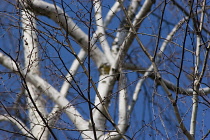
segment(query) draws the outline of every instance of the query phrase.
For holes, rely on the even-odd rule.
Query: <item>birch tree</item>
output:
[[[209,121],[208,117],[210,105],[209,95],[210,91],[209,66],[209,4],[208,0],[199,1],[157,0],[118,0],[114,1],[88,0],[67,1],[63,0],[24,0],[10,1],[4,0],[0,2],[1,7],[0,62],[0,70],[1,76],[0,92],[1,96],[0,135],[6,139],[34,139],[38,140],[59,139],[92,139],[96,140],[139,139],[207,139],[210,132]]]

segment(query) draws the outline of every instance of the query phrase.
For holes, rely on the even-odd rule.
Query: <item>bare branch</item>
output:
[[[197,42],[196,46],[195,59],[195,67],[194,74],[195,76],[193,88],[194,89],[193,94],[192,100],[193,100],[192,114],[191,119],[190,129],[190,133],[194,138],[195,136],[196,122],[197,118],[198,108],[198,95],[200,84],[201,77],[199,77],[199,73],[200,57],[200,50],[202,37],[201,36],[201,32],[203,28],[204,16],[206,1],[207,0],[204,0],[202,4],[202,10],[200,22],[198,29],[195,27],[196,29],[195,29],[197,33],[196,36]],[[193,23],[196,24],[198,23]],[[207,57],[206,58],[207,60]]]
[[[67,94],[71,85],[70,83],[72,83],[73,76],[75,76],[77,71],[78,71],[80,64],[77,59],[75,59],[72,64],[69,70],[69,73],[67,74],[65,79],[66,79],[63,84],[60,91],[60,94],[65,97]],[[56,104],[53,108],[54,109],[50,112],[52,113],[49,113],[48,118],[49,116],[48,120],[50,120],[51,126],[54,122],[55,123],[59,116],[56,112],[57,112],[62,109],[59,107],[60,106]],[[86,52],[82,49],[81,49],[78,55],[78,58],[82,61],[83,61],[86,55]]]
[[[24,135],[27,137],[31,138],[35,138],[27,127],[26,125],[25,127],[25,125],[22,121],[17,118],[13,116],[4,115],[0,115],[0,121],[5,121],[12,122],[17,128],[18,126],[18,128],[23,134]]]
[[[112,7],[110,9],[105,18],[104,23],[104,28],[106,28],[111,21],[112,19],[120,9],[120,7],[119,2],[116,1]]]
[[[96,33],[95,33],[97,37],[100,41],[100,43],[105,54],[107,59],[108,60],[110,64],[112,64],[114,60],[112,54],[110,50],[110,47],[106,38],[104,27],[103,19],[102,14],[101,6],[101,2],[97,0],[94,0],[93,7],[94,5],[95,15],[95,16],[97,27]]]
[[[0,54],[0,64],[8,68],[12,71],[18,74],[26,75],[26,81],[30,82],[32,84],[38,89],[42,92],[43,92],[57,104],[58,104],[60,108],[64,109],[65,112],[74,123],[77,128],[83,130],[88,128],[88,122],[83,119],[81,115],[73,105],[62,95],[53,87],[48,83],[40,77],[37,75],[31,74],[30,72],[26,74],[26,72],[22,71],[18,71],[21,70],[16,67],[12,67],[15,65],[17,66],[13,60],[6,56],[1,53]]]
[[[33,0],[35,1],[31,1],[26,4],[27,3],[22,3],[22,6],[33,11],[34,12],[38,15],[42,15],[47,17],[51,19],[63,28],[69,35],[73,37],[78,44],[86,51],[87,51],[88,43],[88,37],[73,21],[62,9],[57,6],[48,3],[41,0]],[[91,55],[91,56],[98,67],[98,68],[103,64],[107,62],[106,57],[103,57],[104,55],[95,44],[95,42],[92,42]],[[25,0],[24,2],[26,2]]]

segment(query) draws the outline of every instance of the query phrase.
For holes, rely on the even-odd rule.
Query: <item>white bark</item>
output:
[[[19,129],[23,134],[24,135],[29,139],[30,137],[30,140],[36,138],[34,135],[33,137],[33,135],[27,127],[26,125],[25,127],[25,125],[22,121],[17,118],[13,116],[9,116],[8,114],[4,115],[0,115],[0,121],[7,121],[13,123],[18,129],[19,127]]]
[[[96,128],[100,130],[104,130],[106,126],[105,124],[106,122],[106,118],[103,116],[107,114],[106,113],[104,109],[103,104],[107,109],[109,101],[109,99],[110,101],[109,96],[112,90],[113,86],[111,81],[114,79],[108,75],[104,74],[106,75],[101,75],[99,80],[100,82],[98,84],[98,90],[101,97],[103,101],[101,104],[101,102],[99,98],[100,97],[96,97],[95,99],[95,103],[94,103],[95,105],[98,109],[99,110],[95,109],[93,111],[93,115],[94,121],[96,125]],[[100,110],[101,112],[97,111]],[[103,134],[103,132],[100,133]]]
[[[190,129],[190,133],[194,138],[195,136],[196,122],[197,118],[198,108],[198,100],[199,100],[198,96],[201,79],[199,77],[199,72],[200,72],[199,68],[200,62],[200,55],[201,39],[201,32],[203,28],[204,14],[205,12],[206,0],[204,0],[202,4],[202,10],[200,22],[199,26],[196,32],[197,32],[196,38],[197,40],[195,56],[195,64],[194,77],[195,75],[193,90],[194,88],[192,100],[193,102],[192,112],[191,119]],[[195,23],[196,25],[198,24],[196,23]],[[205,63],[204,65],[206,65]]]
[[[124,134],[126,131],[128,127],[128,120],[127,99],[127,89],[126,85],[127,81],[126,77],[124,73],[122,73],[120,74],[119,85],[119,104],[118,115],[119,113],[118,121],[117,125],[121,133]],[[117,131],[115,132],[111,132],[106,134],[103,139],[106,139],[117,140],[121,138],[121,136]]]
[[[111,24],[110,23],[116,13],[120,10],[120,6],[119,2],[116,1],[107,14],[104,21],[104,26],[105,28],[109,25],[107,24]]]
[[[32,84],[39,90],[45,94],[50,98],[57,104],[59,105],[59,107],[63,109],[70,119],[78,129],[82,130],[86,130],[88,127],[88,122],[83,119],[82,116],[72,104],[62,95],[53,87],[47,82],[37,75],[35,75],[29,72],[27,75],[25,80],[31,83]],[[25,75],[26,75],[26,72],[22,71],[21,70],[21,69],[17,67],[19,65],[16,63],[8,57],[0,53],[0,63],[4,66],[8,68],[12,71],[18,74]]]
[[[25,59],[25,67],[26,71],[35,74],[39,74],[39,65],[38,54],[39,54],[38,50],[36,30],[36,24],[35,15],[31,12],[22,10],[22,17],[23,37],[23,43]],[[40,115],[37,111],[32,101],[33,100],[36,105],[39,109],[39,110],[43,117],[47,116],[46,115],[45,107],[42,101],[41,102],[42,97],[39,91],[35,90],[37,89],[30,83],[28,81],[26,87],[27,85],[28,90],[25,90],[26,96],[28,96],[27,99],[28,105],[28,109],[29,115],[28,113],[30,124],[30,129],[33,135],[38,139],[45,139],[47,140],[49,135],[48,133],[49,131],[45,127],[45,125]],[[29,95],[30,96],[32,97],[30,99]]]
[[[50,4],[41,0],[34,0],[30,2],[28,2],[25,0],[26,1],[22,2],[22,6],[27,9],[33,9],[33,12],[38,15],[42,15],[48,17],[59,25],[71,36],[72,36],[75,41],[86,51],[87,51],[88,46],[89,42],[88,41],[88,37],[74,22],[60,7],[53,5],[55,4]],[[95,42],[93,41],[91,41],[92,46],[91,47],[91,56],[98,68],[105,63],[107,63],[106,57],[104,57],[104,55],[95,44]]]
[[[85,120],[78,110],[71,103],[66,97],[74,77],[77,73],[80,65],[88,78],[89,76],[87,70],[83,62],[87,53],[89,44],[91,48],[90,55],[96,66],[100,72],[98,88],[90,77],[90,81],[96,95],[94,103],[95,107],[92,111],[95,125],[97,138],[100,140],[109,139],[127,139],[124,135],[128,127],[129,117],[132,112],[146,78],[149,77],[157,81],[157,84],[162,86],[172,104],[179,126],[188,139],[192,139],[195,134],[198,100],[198,94],[202,93],[206,94],[210,93],[210,88],[200,88],[200,84],[205,70],[205,61],[201,73],[199,73],[200,57],[201,35],[197,34],[197,43],[195,57],[196,61],[195,66],[195,80],[192,88],[185,89],[180,87],[178,93],[186,95],[193,95],[193,105],[190,132],[186,129],[183,119],[180,114],[180,111],[170,91],[176,91],[176,85],[169,81],[162,78],[157,66],[160,62],[163,53],[169,43],[176,43],[172,41],[175,34],[183,24],[190,16],[181,20],[164,39],[163,43],[155,60],[144,45],[139,38],[138,31],[142,22],[150,13],[151,8],[156,0],[145,0],[137,13],[139,6],[139,0],[131,0],[127,9],[124,7],[123,0],[116,1],[113,6],[108,12],[104,21],[102,14],[102,2],[97,0],[93,1],[96,30],[90,41],[88,36],[73,20],[70,16],[65,13],[65,9],[58,7],[55,2],[51,4],[42,0],[20,0],[22,7],[25,11],[22,12],[23,41],[24,53],[24,66],[22,69],[17,62],[11,58],[0,53],[0,63],[21,77],[25,77],[26,83],[26,89],[29,120],[29,129],[19,120],[11,116],[1,115],[0,120],[10,121],[20,129],[24,135],[38,139],[44,140],[49,138],[50,134],[42,118],[47,120],[49,125],[53,127],[60,114],[56,113],[60,111],[64,111],[75,126],[81,133],[83,139],[94,139],[92,122]],[[38,54],[38,49],[36,31],[36,22],[35,17],[38,15],[47,16],[62,28],[61,32],[65,34],[63,30],[76,41],[81,48],[80,54],[76,54],[69,41],[68,46],[76,57],[72,64],[60,90],[60,92],[56,89],[40,76]],[[147,68],[143,68],[137,65],[125,63],[124,59],[135,38],[143,51],[149,58],[151,65]],[[133,71],[142,73],[143,77],[138,82],[134,91],[131,104],[127,104],[127,85],[126,76],[121,69],[129,69]],[[125,16],[123,22],[116,31],[115,37],[113,37],[113,43],[110,47],[109,41],[106,35],[106,29],[115,15],[119,10],[123,10]],[[114,122],[109,112],[109,105],[113,89],[118,80],[119,80],[119,98],[118,123]],[[46,106],[42,101],[42,93],[55,102],[55,105],[50,113],[45,110]],[[199,33],[203,29],[203,25],[205,9],[205,0],[204,0],[203,9],[200,20]],[[108,119],[112,125],[114,130],[106,132],[107,128],[106,124]],[[101,47],[96,46],[98,39]],[[206,62],[208,58],[208,51],[206,51]],[[117,79],[119,74],[121,80]],[[35,109],[36,105],[39,110]]]
[[[120,48],[122,50],[124,50],[124,52],[128,52],[127,51],[131,45],[131,44],[136,36],[136,34],[135,34],[139,28],[141,24],[147,15],[150,11],[151,8],[154,3],[153,4],[153,0],[146,0],[143,5],[139,11],[136,15],[134,19],[133,23],[131,23],[131,19],[130,21],[129,16],[126,10],[123,5],[122,5],[121,0],[118,0],[121,4],[120,4],[122,9],[125,14],[128,21],[128,26],[130,27],[130,31],[127,36]]]
[[[106,38],[104,27],[104,23],[102,15],[102,11],[101,2],[97,0],[94,0],[93,7],[94,5],[95,14],[95,18],[97,26],[97,30],[95,34],[96,34],[96,35],[99,40],[105,55],[110,64],[112,64],[114,60],[111,52],[110,47]]]
[[[127,15],[128,13],[127,17],[125,16],[123,20],[126,22],[124,23],[121,25],[120,26],[117,31],[117,33],[113,43],[112,50],[114,56],[116,56],[118,53],[120,47],[123,43],[124,42],[126,37],[127,37],[129,29],[130,29],[130,25],[125,21],[127,21],[127,18],[131,20],[133,20],[135,14],[138,8],[138,1],[136,0],[132,0],[130,6],[128,8]],[[120,8],[121,7],[122,9],[123,0],[119,1],[121,2],[118,2]]]
[[[147,77],[152,73],[154,69],[152,64],[151,66],[150,64],[150,66],[146,71],[141,79],[140,79],[135,88],[135,90],[133,94],[133,98],[131,104],[131,106],[130,104],[128,108],[129,114],[130,115],[132,113],[133,109],[138,98],[139,93],[141,90],[142,85]],[[160,48],[158,53],[157,54],[156,62],[158,66],[159,62],[160,64],[161,57],[165,50],[167,45],[169,44],[172,39],[172,38],[177,31],[178,31],[181,26],[185,21],[187,19],[183,18],[171,31],[167,36]],[[163,82],[167,85],[169,85],[167,81],[165,81]],[[175,84],[173,88],[176,89],[176,88]],[[168,88],[172,86],[167,86]]]
[[[120,75],[119,84],[119,115],[118,126],[121,132],[124,133],[125,133],[125,131],[128,125],[128,117],[127,102],[127,84],[126,86],[127,80],[126,76],[123,72],[123,70]]]
[[[73,78],[76,74],[79,68],[80,64],[77,59],[75,59],[72,64],[67,75],[66,74],[65,80],[61,88],[60,93],[62,96],[66,97],[67,94],[71,86],[71,85]],[[49,112],[48,118],[49,117],[48,119],[51,120],[48,122],[52,125],[54,124],[60,115],[59,116],[56,112],[60,110],[61,108],[56,104],[53,108],[53,109],[50,114]],[[82,61],[83,61],[86,55],[86,53],[82,48],[78,54],[78,58]]]
[[[135,36],[138,42],[139,43],[141,43],[139,38],[136,35],[137,33],[136,29],[138,29],[145,17],[149,12],[153,4],[153,1],[151,0],[146,0],[143,5],[141,9],[137,14],[134,19],[134,23],[132,23],[129,17],[128,13],[123,5],[121,0],[118,0],[118,1],[120,4],[121,8],[122,8],[125,15],[127,19],[129,27],[130,27],[130,31],[127,36],[120,48],[119,52],[117,54],[115,61],[111,67],[111,69],[117,70],[119,65],[122,61],[124,57],[132,43]],[[145,48],[144,52],[147,53],[146,49]],[[140,44],[138,45],[142,46],[142,44]]]

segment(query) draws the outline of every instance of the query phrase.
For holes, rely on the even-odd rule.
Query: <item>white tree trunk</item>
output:
[[[0,115],[0,121],[9,121],[16,125],[27,138],[32,139],[48,140],[52,136],[56,139],[52,130],[62,113],[65,113],[67,117],[72,123],[83,139],[91,140],[96,138],[99,140],[118,140],[122,139],[127,140],[125,134],[129,126],[129,120],[136,104],[143,85],[149,76],[156,84],[161,86],[172,106],[178,127],[187,138],[191,140],[195,139],[198,108],[198,100],[201,93],[206,94],[210,93],[210,87],[200,88],[200,84],[204,75],[206,69],[210,44],[206,49],[204,61],[202,66],[201,59],[201,46],[207,42],[202,42],[202,36],[201,32],[204,28],[203,22],[205,13],[206,0],[202,2],[201,16],[199,26],[196,30],[196,51],[194,52],[184,49],[182,50],[191,52],[195,57],[193,88],[183,88],[176,84],[167,80],[160,70],[162,70],[161,61],[164,55],[166,57],[165,51],[170,42],[180,47],[184,47],[172,41],[174,36],[177,32],[188,20],[193,19],[193,23],[197,21],[195,18],[199,13],[188,15],[184,8],[182,10],[187,16],[179,21],[165,38],[158,34],[158,36],[145,33],[138,32],[143,21],[152,13],[151,8],[155,5],[154,12],[159,6],[161,7],[162,2],[157,6],[154,0],[148,0],[142,1],[142,6],[140,6],[141,0],[130,0],[129,2],[121,0],[115,1],[113,5],[107,13],[105,19],[103,16],[103,1],[94,0],[89,3],[94,10],[90,12],[82,3],[78,3],[86,10],[85,16],[90,15],[92,21],[83,22],[89,30],[87,35],[79,26],[77,22],[72,15],[68,15],[63,2],[60,8],[54,0],[52,4],[42,0],[19,0],[21,11],[21,17],[23,36],[24,65],[19,64],[0,48],[4,54],[0,52],[0,63],[7,68],[21,77],[27,104],[28,125],[16,117],[9,114]],[[56,23],[60,28],[59,32],[63,33],[64,41],[59,45],[67,47],[76,59],[72,60],[72,64],[68,71],[65,64],[63,65],[68,73],[61,76],[62,84],[59,88],[53,86],[46,80],[42,76],[39,66],[39,50],[38,33],[42,34],[38,30],[36,21],[39,15],[47,17]],[[96,100],[90,101],[86,96],[80,96],[90,105],[88,112],[91,116],[86,120],[81,110],[76,107],[69,99],[68,93],[72,87],[71,84],[76,84],[75,79],[81,65],[81,67],[84,74],[90,83],[91,95],[94,94]],[[178,100],[178,94],[188,95],[192,95],[192,113],[190,127],[190,131],[188,131],[180,111]],[[137,42],[135,45],[140,46],[141,54],[145,55],[147,60],[141,59],[148,63],[148,67],[137,65],[125,60],[135,38]],[[113,90],[117,90],[115,94],[119,94],[117,117],[116,123],[110,114],[110,101],[113,96]],[[137,79],[134,88],[133,93],[128,92],[128,86],[127,75],[130,71],[143,74],[141,79]],[[113,37],[109,38],[108,30],[112,19],[116,16],[121,9],[123,16],[120,24],[117,29],[110,29],[114,30]],[[92,66],[92,64],[87,64],[85,60],[88,56],[91,58],[99,72],[98,81],[94,81],[85,66]],[[156,47],[144,44],[143,40],[139,34],[155,37],[157,40],[164,39],[161,48],[157,42]],[[54,102],[51,112],[47,112],[45,101],[45,95]],[[81,49],[78,55],[72,45],[72,40],[76,42]],[[160,117],[162,125],[168,139],[169,134],[161,117]],[[179,82],[180,77],[176,78],[176,74],[172,74]],[[49,35],[52,40],[58,38]],[[130,96],[131,102],[126,98]],[[180,74],[184,70],[180,68]],[[87,92],[81,90],[82,94]],[[155,54],[152,54],[155,47]],[[176,93],[175,98],[172,92]],[[172,0],[174,4],[179,4]],[[132,55],[127,57],[132,59]],[[76,11],[74,14],[78,16]],[[62,70],[59,70],[63,75]]]
[[[36,27],[36,22],[35,15],[31,12],[27,10],[22,10],[22,17],[23,37],[23,43],[25,59],[25,71],[27,72],[25,76],[27,77],[27,73],[30,72],[30,73],[39,75],[39,62],[38,53],[39,55],[38,48],[38,42],[36,32],[37,28]],[[43,102],[41,93],[29,82],[26,82],[24,86],[26,95],[27,97],[28,108],[29,114],[28,113],[30,124],[30,129],[33,135],[38,139],[47,140],[49,135],[49,131],[48,130],[43,122],[41,117],[34,105],[33,101],[37,107],[44,118],[46,117],[45,105]]]

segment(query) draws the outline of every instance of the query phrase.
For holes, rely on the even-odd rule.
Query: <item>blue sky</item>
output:
[[[156,87],[155,80],[147,79],[144,84],[141,91],[133,113],[130,119],[130,126],[126,134],[127,135],[136,139],[166,139],[168,134],[171,139],[178,139],[182,137],[177,126],[178,125],[171,105],[166,94],[161,87]],[[74,57],[66,48],[40,33],[39,39],[40,43],[40,60],[42,60],[40,66],[43,78],[47,79],[50,84],[54,86],[59,90],[62,83],[62,81],[59,76],[67,73],[60,60],[58,57],[58,51],[67,68],[69,68]],[[23,58],[21,34],[18,11],[10,4],[2,0],[0,3],[1,14],[0,21],[1,24],[0,29],[0,47],[15,58],[17,57],[17,51],[19,51],[20,55],[17,60],[21,62]],[[176,77],[178,73],[182,51],[181,48],[172,43],[168,45],[163,57],[162,62],[159,68],[163,77],[176,84]],[[154,12],[156,15],[152,14],[144,21],[139,30],[139,33],[144,33],[149,35],[138,35],[151,54],[153,53],[156,44],[157,38],[149,36],[158,34],[158,28],[160,21],[155,15],[161,16],[161,6]],[[12,106],[14,103],[16,95],[21,91],[20,84],[21,82],[18,76],[10,73],[1,73],[2,81],[0,87],[1,101],[7,106]],[[162,27],[161,36],[164,37],[168,34],[176,23],[184,16],[182,12],[169,3],[166,8],[164,19],[168,20],[170,23],[163,22]],[[206,102],[200,98],[196,135],[196,139],[200,139],[202,135],[206,133],[209,128],[208,124],[210,123],[208,117],[210,114],[209,109],[204,103]],[[142,51],[136,41],[134,41],[128,53],[130,54],[126,61],[129,62],[131,57],[133,62],[146,68],[151,64]],[[192,100],[189,96],[180,95],[178,102],[179,109],[188,130],[189,128]],[[81,22],[79,18],[75,16],[75,12],[79,12],[88,15],[87,12],[79,3],[71,1],[69,7],[65,5],[67,13],[74,19],[75,23],[87,33],[88,28]],[[88,118],[88,111],[87,104],[78,94],[74,89],[71,89],[67,98],[78,107],[79,111],[84,114],[84,118]],[[126,71],[128,79],[128,96],[131,97],[137,82],[143,75],[134,72]],[[58,40],[65,43],[65,39],[60,31],[52,29],[48,26],[38,21],[38,29],[46,33],[55,35]],[[110,110],[111,114],[117,123],[117,102],[118,96],[117,85],[114,91],[113,98],[111,101]],[[119,12],[108,27],[106,31],[112,33],[115,37],[116,33],[113,31],[117,28],[123,16],[123,12]],[[53,129],[60,139],[72,137],[73,138],[78,138],[80,134],[75,131],[68,131]],[[87,78],[81,68],[75,78],[79,82],[80,88],[83,90],[87,89]],[[184,70],[191,73],[190,67],[193,67],[193,55],[186,51],[184,61]],[[184,31],[186,27],[184,24],[181,29],[176,33],[173,41],[179,45],[183,45]],[[58,126],[71,129],[74,128],[64,113],[58,123]],[[186,48],[192,50],[195,45],[195,36],[191,32],[187,34]],[[192,81],[187,80],[186,73],[183,72],[180,81],[180,86],[186,88],[191,87]],[[91,75],[94,81],[98,82],[98,72],[93,62],[91,62]],[[108,10],[108,7],[112,6],[113,2],[110,0],[106,1],[103,1],[103,16],[105,16]],[[53,26],[58,27],[56,24],[49,19],[39,16],[39,19]],[[71,37],[69,37],[76,52],[79,52],[79,45],[74,42]],[[50,112],[53,103],[48,99],[47,106]],[[202,81],[208,85],[209,81],[209,77],[205,77]],[[0,135],[11,136],[7,132],[0,131]],[[0,66],[0,71],[4,72],[7,71],[4,67]],[[108,37],[109,44],[111,45],[113,40],[111,37]],[[95,98],[95,93],[91,89],[92,93],[91,97]],[[111,125],[108,122],[108,128],[113,129]],[[160,39],[159,48],[163,41],[164,40]],[[57,65],[59,69],[55,68],[53,62]],[[90,8],[90,3],[88,3],[86,8]],[[204,50],[204,48],[201,54],[203,59]],[[0,122],[1,127],[5,124],[5,123]],[[167,125],[165,131],[163,124]],[[193,24],[190,22],[190,30]],[[158,6],[158,2],[153,8]],[[204,98],[207,98],[205,99],[209,100],[209,96]],[[209,38],[203,38],[207,41]],[[65,0],[68,5],[69,1]],[[47,43],[46,40],[50,42],[51,44]],[[89,19],[83,18],[85,21]],[[24,112],[26,116],[28,112]],[[61,1],[55,1],[59,3]],[[87,66],[87,61],[85,63]]]

